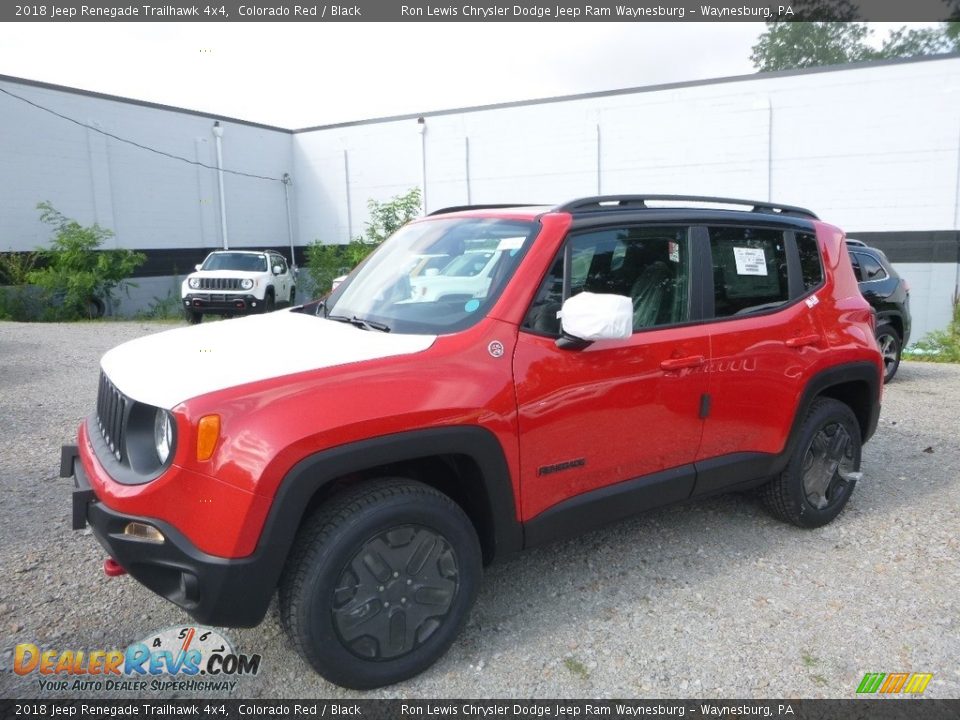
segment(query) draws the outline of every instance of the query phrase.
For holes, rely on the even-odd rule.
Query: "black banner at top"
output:
[[[322,0],[152,0],[42,0],[30,1],[0,3],[0,21],[59,22],[185,22],[237,22],[252,21],[317,22],[413,21],[504,22],[604,22],[849,21],[928,22],[960,19],[960,0],[756,0],[473,0],[339,0],[333,3]]]

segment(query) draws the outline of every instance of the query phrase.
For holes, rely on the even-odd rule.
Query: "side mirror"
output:
[[[195,266],[195,270],[198,271],[200,271],[202,267],[202,264],[196,264]]]
[[[633,303],[629,297],[610,294],[598,294],[583,292],[566,300],[558,314],[561,321],[562,337],[557,340],[557,346],[566,349],[581,349],[598,340],[611,339],[625,339],[631,337],[633,330]]]
[[[273,268],[273,274],[275,275],[279,275],[281,274],[283,270],[282,266],[278,265],[274,265]]]

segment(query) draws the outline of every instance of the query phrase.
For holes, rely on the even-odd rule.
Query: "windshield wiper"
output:
[[[360,318],[356,316],[348,317],[340,315],[328,315],[327,319],[351,324],[365,330],[375,330],[383,332],[390,332],[391,329],[389,325],[372,320]]]

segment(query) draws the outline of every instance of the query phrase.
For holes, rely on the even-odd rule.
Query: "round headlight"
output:
[[[172,450],[173,434],[172,419],[170,415],[167,411],[157,408],[154,420],[154,437],[155,447],[159,461],[163,465],[168,459]]]
[[[188,284],[191,289],[198,289],[200,286],[200,278],[191,278],[188,280]]]
[[[253,287],[254,283],[252,279],[246,278],[248,279],[242,279],[240,284],[242,289],[250,289]]]

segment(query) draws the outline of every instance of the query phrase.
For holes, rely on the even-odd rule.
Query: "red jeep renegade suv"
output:
[[[81,424],[77,446],[64,447],[60,474],[74,477],[73,526],[91,525],[115,572],[125,571],[206,625],[255,626],[278,590],[281,619],[298,651],[321,676],[346,687],[373,688],[408,678],[430,666],[455,641],[475,598],[483,566],[494,558],[654,508],[728,490],[758,487],[774,515],[804,528],[820,527],[841,513],[860,476],[861,447],[877,426],[883,373],[870,307],[860,294],[841,231],[801,208],[718,198],[629,196],[586,198],[555,207],[452,208],[406,225],[361,265],[325,300],[264,316],[164,332],[120,345],[102,358],[96,411]]]

